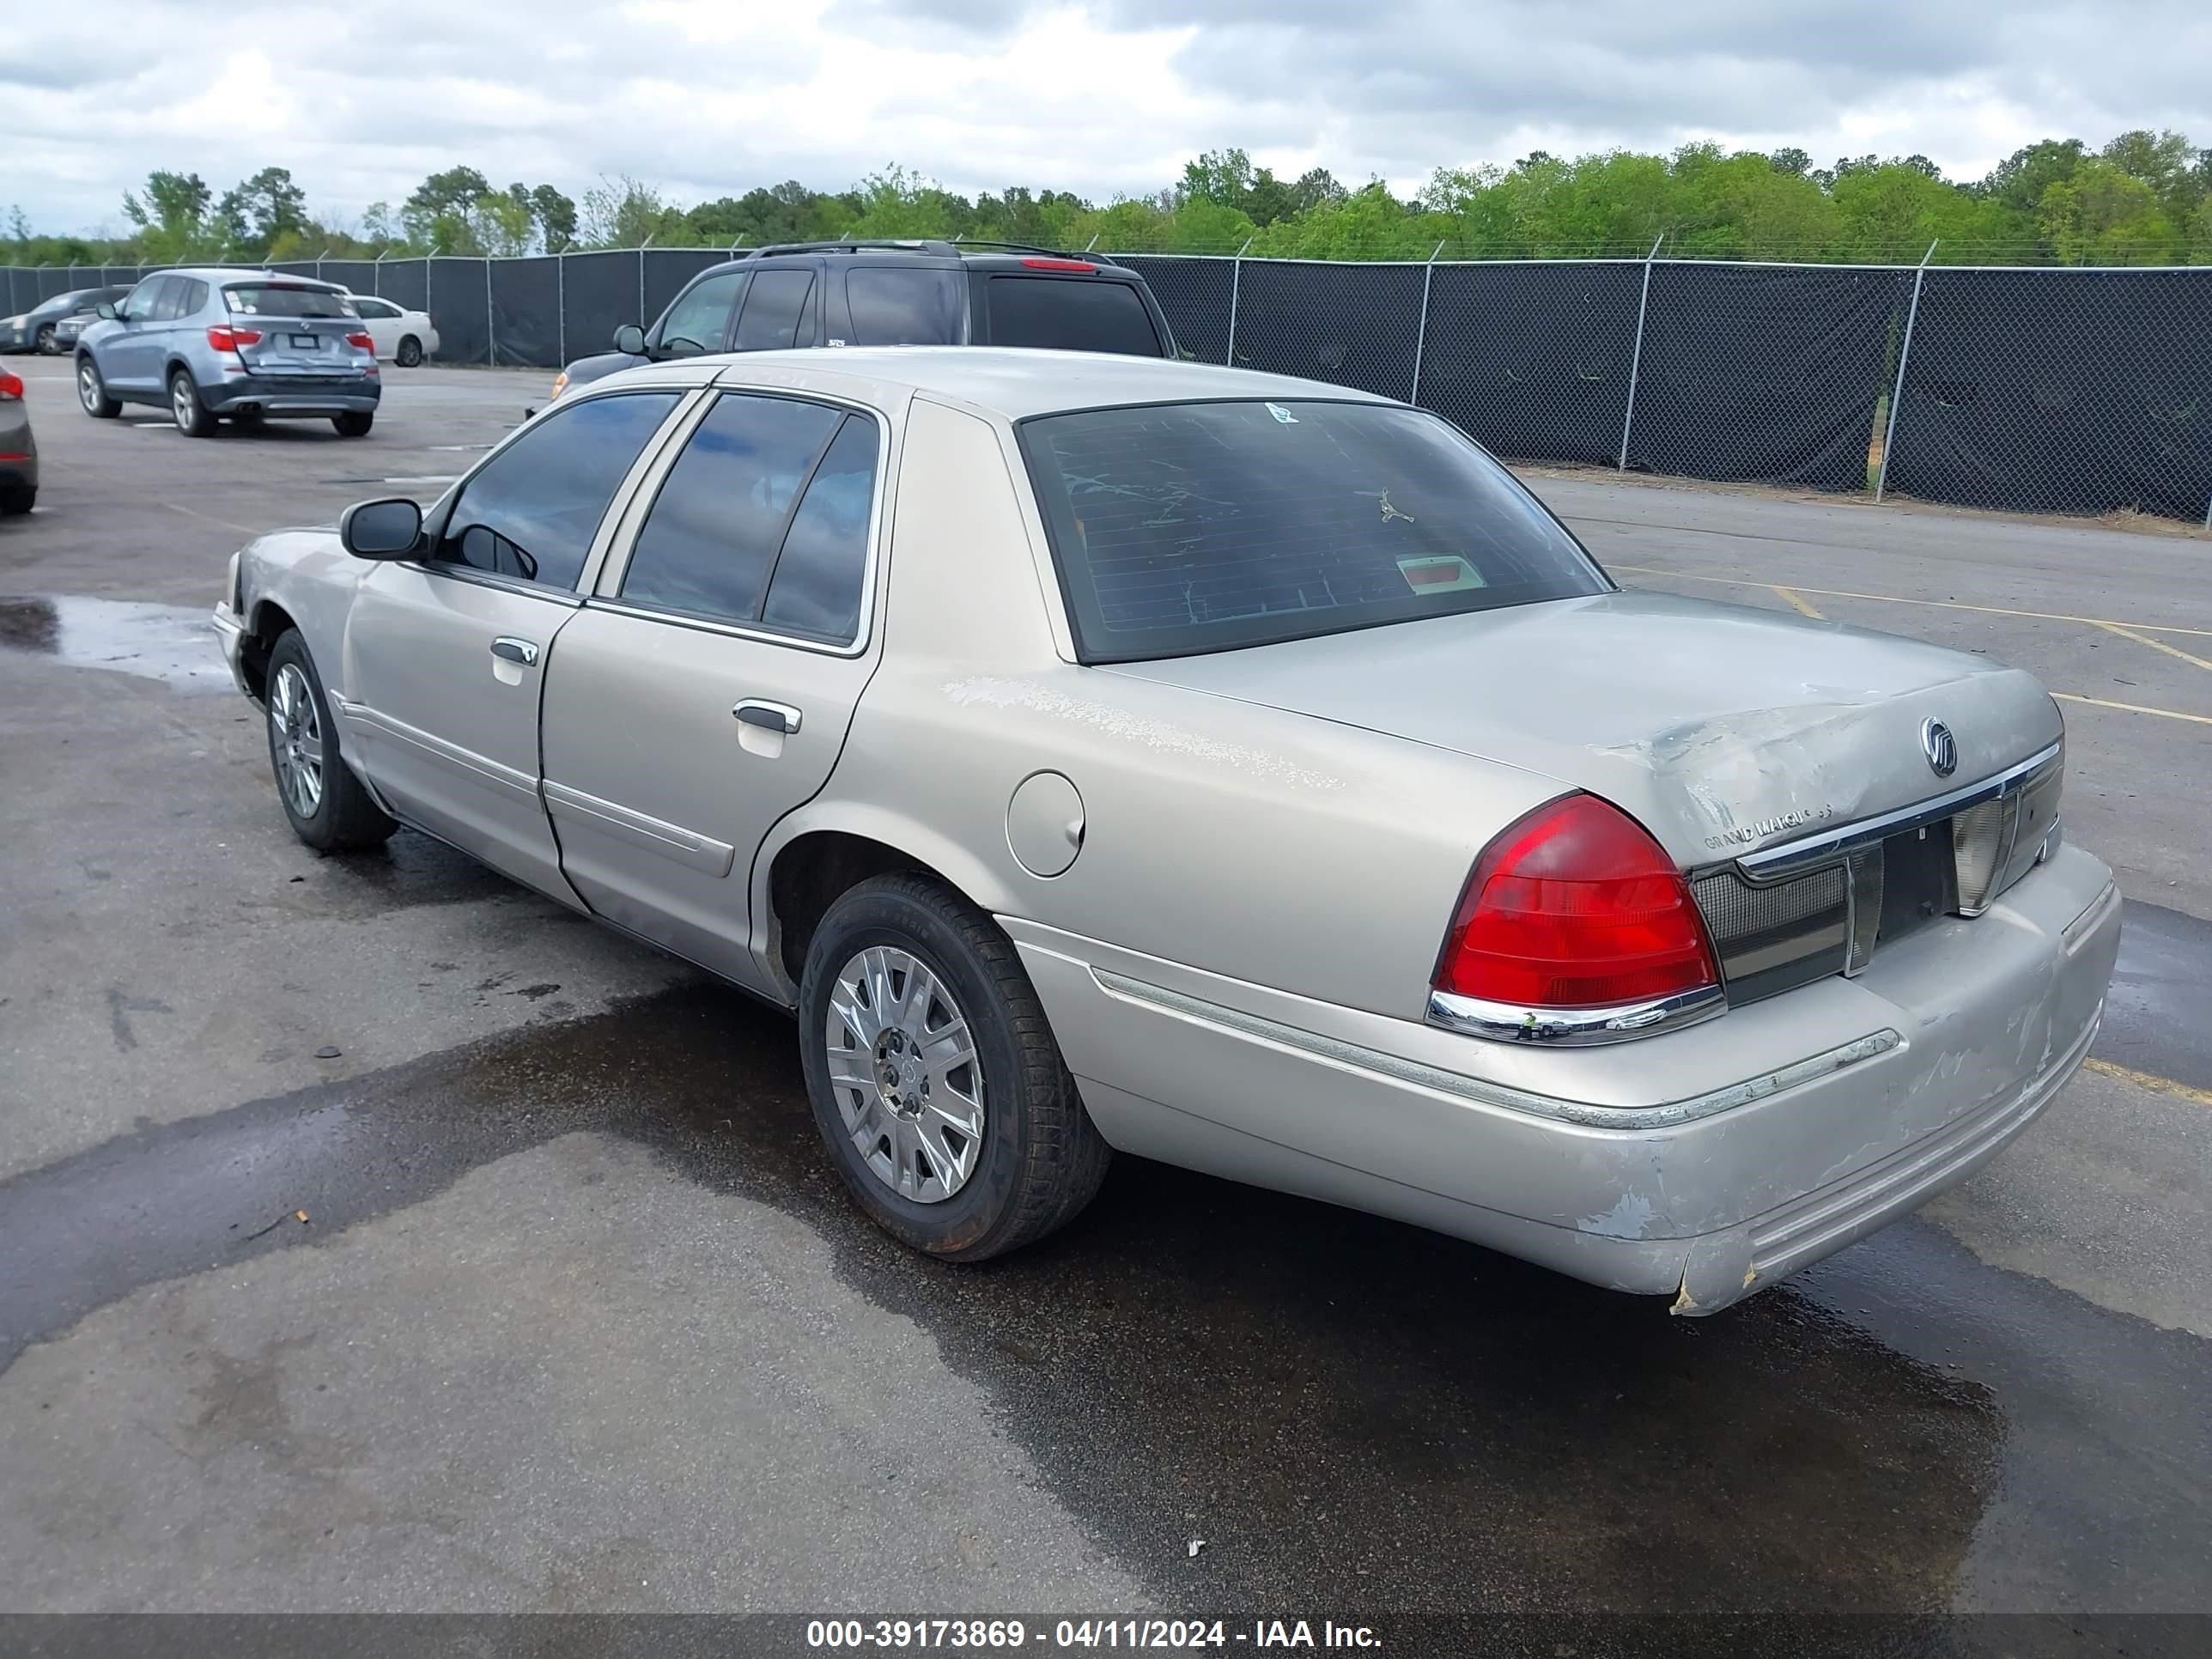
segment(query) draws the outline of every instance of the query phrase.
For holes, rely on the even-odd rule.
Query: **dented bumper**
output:
[[[1979,918],[1936,923],[1882,952],[1862,975],[1808,986],[1675,1034],[1607,1049],[1533,1053],[1227,980],[1006,918],[1097,1127],[1117,1148],[1401,1218],[1496,1248],[1613,1289],[1673,1296],[1677,1312],[1709,1313],[1866,1235],[1967,1176],[2020,1133],[2064,1085],[2094,1040],[2117,951],[2121,907],[2108,870],[2087,853],[2065,847]]]

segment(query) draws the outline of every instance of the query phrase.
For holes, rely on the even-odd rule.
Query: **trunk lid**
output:
[[[2055,744],[2063,729],[2055,703],[2031,675],[1967,654],[1847,626],[1653,592],[1620,592],[1444,617],[1215,654],[1116,665],[1110,671],[1370,729],[1524,769],[1609,799],[1640,820],[1685,868],[1708,865],[1831,827],[1916,805],[1992,775]],[[1923,746],[1923,723],[1940,720],[1955,738],[1956,769],[1939,775]]]

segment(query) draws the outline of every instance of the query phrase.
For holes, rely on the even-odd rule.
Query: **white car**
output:
[[[354,304],[373,341],[375,357],[404,367],[416,367],[437,352],[441,339],[432,318],[426,312],[404,309],[393,301],[373,296],[351,295]]]

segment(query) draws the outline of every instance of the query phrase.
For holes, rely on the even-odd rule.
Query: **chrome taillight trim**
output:
[[[2063,755],[2063,739],[1993,776],[1920,803],[1735,858],[1732,862],[1751,882],[1762,883],[1787,878],[1860,848],[1875,844],[1890,836],[1944,820],[1977,804],[2016,792]]]
[[[1498,1042],[1531,1042],[1559,1047],[1585,1047],[1628,1041],[1682,1029],[1721,1013],[1728,1005],[1721,986],[1715,984],[1662,999],[1601,1008],[1540,1008],[1506,1005],[1432,989],[1425,1014],[1427,1023],[1459,1033]]]

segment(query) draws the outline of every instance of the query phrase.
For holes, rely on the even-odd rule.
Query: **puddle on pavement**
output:
[[[1907,1357],[1785,1291],[1772,1291],[1715,1320],[1695,1322],[1416,1229],[1125,1158],[1090,1212],[1061,1235],[1006,1261],[959,1269],[924,1260],[891,1243],[855,1212],[817,1140],[787,1018],[704,983],[357,1078],[135,1133],[0,1187],[0,1360],[146,1283],[320,1239],[423,1200],[477,1166],[580,1130],[632,1139],[705,1188],[777,1207],[801,1219],[830,1248],[840,1277],[878,1305],[932,1332],[947,1364],[980,1385],[1054,1493],[1119,1556],[1180,1605],[1422,1609],[1940,1608],[1996,1484],[2007,1426],[1978,1382]],[[278,1200],[315,1219],[248,1243]]]
[[[185,692],[228,691],[234,684],[208,609],[80,597],[0,596],[0,647],[42,655],[69,665],[100,668],[156,680]]]

